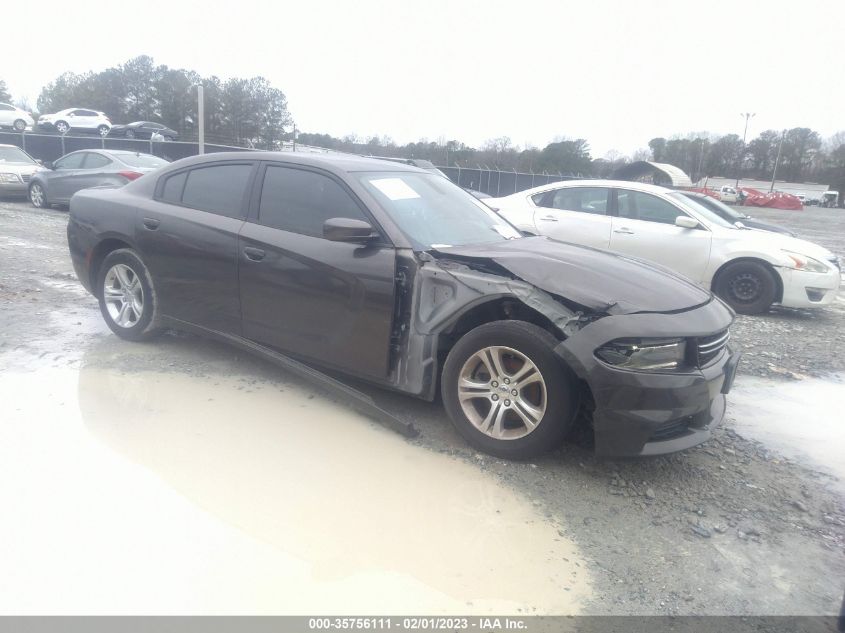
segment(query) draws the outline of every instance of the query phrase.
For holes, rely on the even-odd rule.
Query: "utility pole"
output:
[[[750,113],[746,112],[739,115],[745,117],[745,124],[743,136],[742,147],[742,151],[743,153],[740,157],[737,167],[737,176],[736,180],[735,187],[738,187],[740,176],[741,163],[745,153],[745,147],[748,124],[750,119],[757,114],[755,113]]]
[[[292,151],[296,153],[296,125],[297,124],[293,123],[292,145]]]
[[[198,104],[198,152],[200,155],[204,154],[204,89],[202,84],[196,84]]]
[[[702,138],[700,139],[701,149],[698,165],[698,168],[696,174],[697,178],[695,182],[697,182],[700,180],[702,173],[701,175],[704,153],[705,143],[705,139]]]
[[[773,170],[773,174],[770,189],[770,193],[772,192],[774,187],[776,176],[777,169],[779,160],[781,155],[782,147],[785,138],[786,130],[784,129],[782,133],[782,136],[778,147],[778,151],[776,159]]]

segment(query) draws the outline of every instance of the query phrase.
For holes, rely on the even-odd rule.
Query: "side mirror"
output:
[[[40,163],[46,168],[51,170],[55,168],[54,167],[53,162],[48,160],[49,161],[44,161]]]
[[[674,224],[679,227],[689,229],[693,229],[698,228],[699,222],[693,218],[685,215],[679,215],[675,220]]]
[[[366,243],[380,236],[374,231],[372,226],[367,222],[360,220],[345,218],[330,218],[323,223],[323,237],[332,241]]]

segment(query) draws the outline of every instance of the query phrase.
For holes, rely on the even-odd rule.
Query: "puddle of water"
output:
[[[841,422],[845,407],[845,376],[835,376],[829,380],[810,379],[794,382],[777,381],[743,376],[736,383],[730,394],[728,414],[734,419],[734,426],[739,433],[759,441],[791,458],[810,461],[840,478],[839,486],[845,488],[845,462],[842,458],[842,448],[845,444],[845,425]]]
[[[6,417],[0,423],[0,561],[0,612],[8,614],[151,613],[235,614],[416,613],[576,613],[589,596],[589,578],[574,546],[558,534],[559,524],[538,514],[531,504],[470,465],[410,444],[359,416],[294,386],[254,385],[234,379],[201,379],[159,372],[126,373],[90,368],[0,373],[0,397]]]

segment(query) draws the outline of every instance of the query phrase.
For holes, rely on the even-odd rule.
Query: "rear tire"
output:
[[[134,139],[136,135],[134,131],[128,128],[125,132],[125,138],[130,139]]]
[[[111,129],[108,126],[102,125],[97,128],[97,130],[98,134],[102,137],[106,137]]]
[[[147,267],[135,251],[130,249],[119,249],[107,254],[98,272],[96,288],[102,316],[111,330],[122,339],[133,341],[145,341],[153,338],[160,333],[158,304],[153,280]]]
[[[479,326],[463,336],[451,350],[444,365],[441,380],[442,399],[446,410],[457,430],[471,445],[494,456],[511,459],[527,459],[551,450],[560,444],[572,425],[578,408],[578,400],[575,377],[551,350],[559,341],[540,327],[523,321],[498,321]]]
[[[739,314],[753,315],[763,313],[769,310],[776,297],[777,291],[777,284],[772,271],[762,263],[753,261],[742,261],[727,265],[719,274],[713,284],[713,291]]]

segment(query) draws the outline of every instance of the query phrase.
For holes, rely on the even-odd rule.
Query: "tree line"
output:
[[[737,134],[717,135],[707,132],[651,139],[646,147],[626,156],[614,150],[594,159],[587,140],[558,137],[544,147],[517,147],[508,136],[493,137],[477,148],[455,139],[422,140],[400,145],[387,136],[359,137],[353,134],[338,138],[324,133],[307,132],[296,135],[297,143],[362,154],[425,159],[443,165],[589,177],[611,177],[617,169],[632,161],[645,160],[670,163],[684,170],[695,181],[710,176],[770,179],[777,159],[779,180],[822,182],[845,191],[845,131],[824,140],[817,131],[800,127],[784,131],[767,130],[745,143]],[[277,150],[281,141],[293,141],[294,129],[284,93],[262,77],[221,79],[215,76],[203,77],[196,71],[157,65],[151,57],[141,56],[100,72],[64,73],[43,88],[37,100],[38,112],[53,112],[69,107],[89,107],[107,113],[114,123],[153,119],[178,131],[184,140],[197,137],[197,113],[196,84],[203,83],[205,95],[205,127],[207,141]],[[0,79],[0,102],[13,100],[4,82]],[[17,104],[32,109],[25,101]]]

